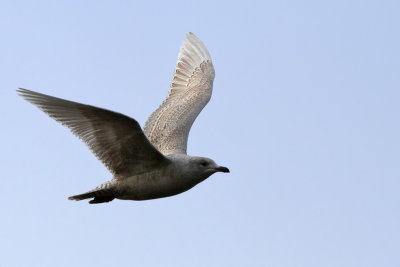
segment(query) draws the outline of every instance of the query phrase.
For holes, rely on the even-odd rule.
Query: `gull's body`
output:
[[[194,121],[211,97],[214,77],[214,70],[210,56],[204,44],[194,34],[190,33],[185,40],[178,56],[178,60],[168,96],[156,111],[150,116],[142,130],[137,121],[122,114],[91,106],[65,100],[23,89],[19,89],[20,94],[28,101],[37,106],[50,116],[67,127],[84,142],[113,175],[111,180],[86,193],[70,197],[71,201],[93,198],[89,203],[99,203],[111,201],[115,198],[130,200],[144,200],[172,196],[186,191],[206,179],[215,172],[230,172],[226,167],[219,166],[211,159],[200,157],[193,157],[186,154],[188,135]]]
[[[191,166],[190,162],[197,158],[182,154],[173,154],[166,157],[170,159],[171,164],[163,168],[159,168],[153,171],[130,177],[123,180],[117,187],[120,191],[118,198],[120,199],[141,200],[153,199],[175,195],[181,193],[190,189],[207,178],[216,171],[212,170],[199,175],[197,170]],[[223,167],[217,167],[220,171],[224,171]]]

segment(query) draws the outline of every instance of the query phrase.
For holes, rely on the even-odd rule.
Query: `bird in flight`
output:
[[[142,129],[136,120],[125,115],[104,109],[58,98],[21,88],[17,90],[24,99],[33,104],[54,119],[69,128],[75,135],[81,139],[113,175],[112,179],[85,193],[69,197],[70,200],[78,200],[90,199],[89,204],[109,202],[114,199],[129,200],[146,200],[172,196],[187,191],[216,172],[229,172],[228,168],[216,164],[212,159],[187,155],[187,142],[190,129],[195,119],[211,98],[214,76],[214,69],[210,55],[205,46],[193,33],[189,33],[184,41],[180,50],[168,96],[163,102],[150,116]]]

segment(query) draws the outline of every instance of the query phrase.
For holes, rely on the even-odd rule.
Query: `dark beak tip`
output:
[[[220,167],[219,166],[218,171],[226,173],[230,173],[230,170],[228,168],[224,167]]]

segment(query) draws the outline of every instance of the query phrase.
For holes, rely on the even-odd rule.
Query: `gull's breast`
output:
[[[116,197],[119,199],[136,200],[146,200],[167,197],[181,193],[190,189],[195,185],[186,177],[173,168],[162,168],[157,170],[139,175],[129,177],[119,182],[119,186],[120,196]]]

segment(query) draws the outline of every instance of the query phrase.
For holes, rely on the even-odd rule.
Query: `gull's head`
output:
[[[230,172],[228,168],[226,167],[221,166],[217,164],[211,159],[203,157],[191,157],[190,164],[191,169],[198,173],[200,173],[206,177],[208,177],[213,174],[217,172],[221,172],[228,173]]]

